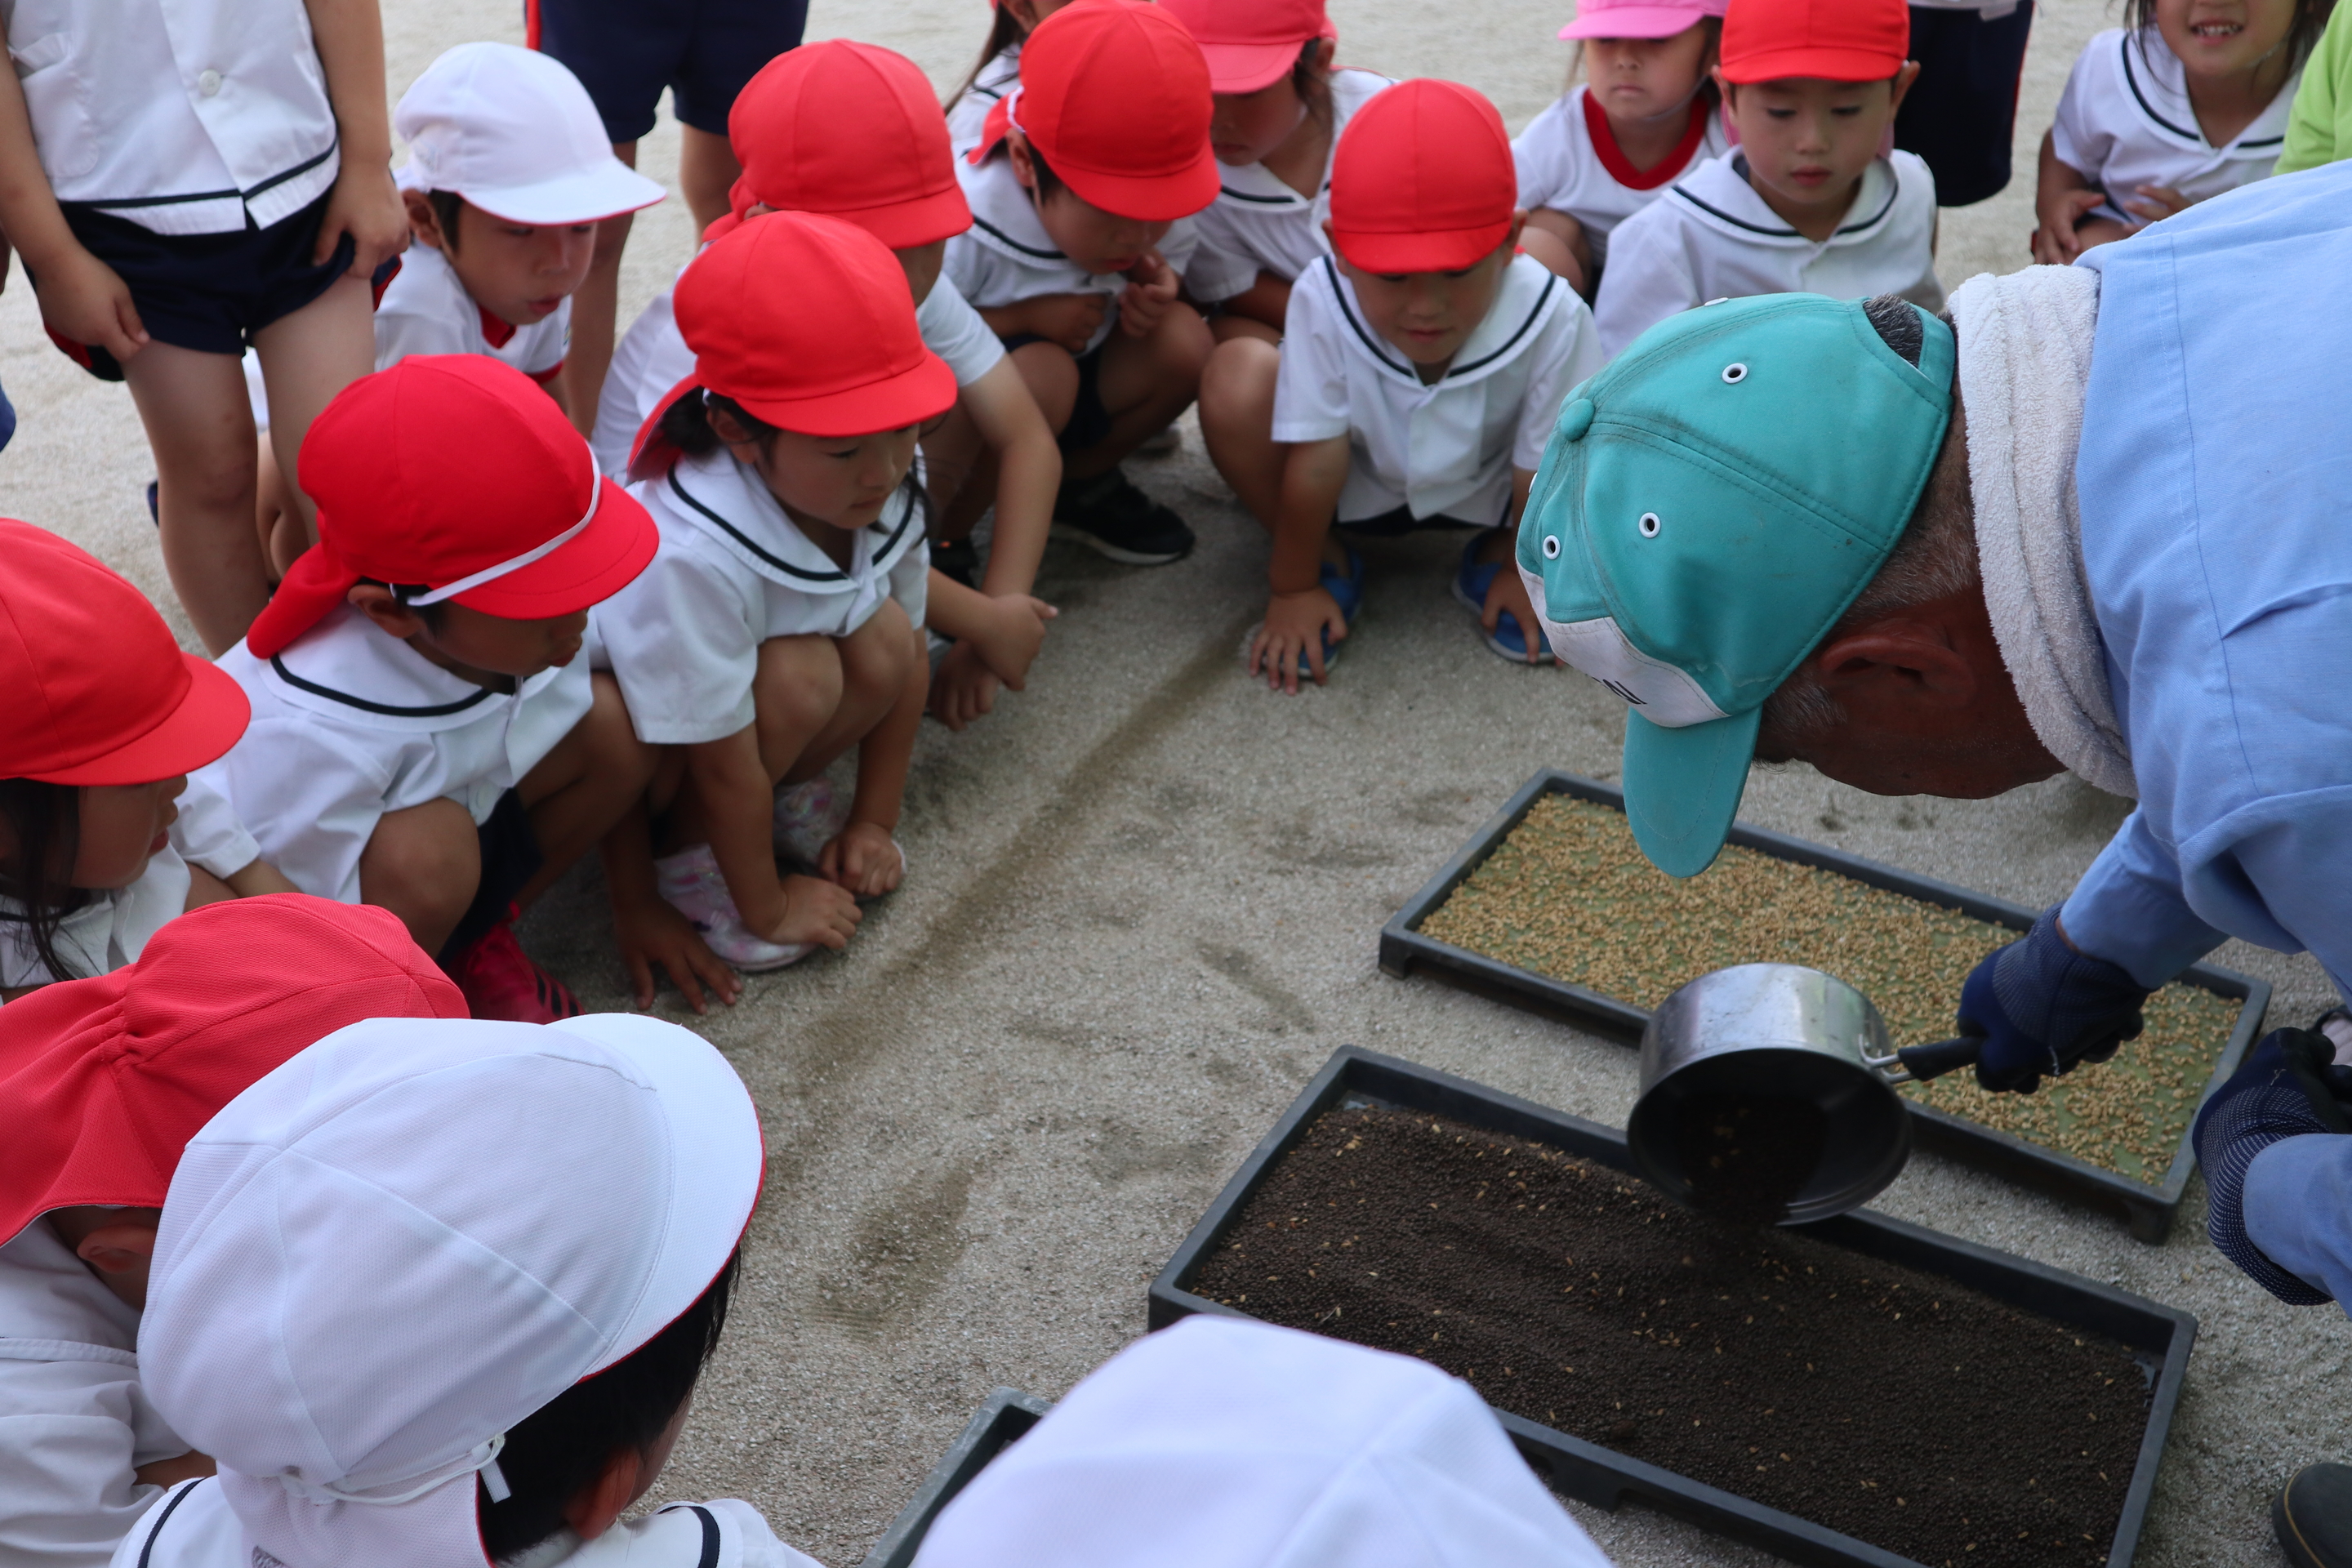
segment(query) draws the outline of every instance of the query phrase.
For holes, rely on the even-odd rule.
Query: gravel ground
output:
[[[1508,793],[1540,765],[1614,777],[1620,705],[1581,679],[1507,667],[1483,649],[1446,592],[1454,545],[1432,537],[1373,552],[1367,612],[1328,689],[1278,700],[1242,679],[1234,649],[1263,602],[1263,544],[1187,436],[1184,452],[1136,472],[1197,524],[1202,548],[1179,566],[1135,572],[1055,547],[1040,589],[1065,610],[1028,690],[962,738],[926,727],[902,831],[913,873],[845,954],[752,982],[738,1008],[698,1026],[735,1060],[762,1106],[772,1164],[728,1338],[663,1490],[752,1499],[791,1540],[834,1565],[855,1564],[973,1407],[1000,1383],[1055,1395],[1143,1329],[1145,1285],[1242,1157],[1334,1047],[1356,1041],[1603,1121],[1622,1124],[1636,1087],[1631,1051],[1430,982],[1384,978],[1374,964],[1377,928]],[[2339,1395],[2352,1328],[2334,1309],[2290,1314],[2205,1246],[2199,1192],[2165,1247],[2135,1245],[2117,1226],[1923,1155],[1877,1205],[1882,1210],[2190,1309],[2204,1326],[2140,1560],[2147,1564],[2273,1563],[2263,1502],[2293,1465],[2351,1449]],[[2124,805],[2066,778],[1984,803],[1869,798],[1799,769],[1758,770],[1748,819],[2030,903],[2058,899],[2124,816]],[[6,510],[69,533],[169,602],[139,490],[152,471],[127,395],[83,376],[45,342],[22,275],[0,300],[0,372],[24,421],[0,468]],[[1560,89],[1569,47],[1551,41],[1566,6],[1494,0],[1475,8],[1333,0],[1346,59],[1399,75],[1449,74],[1488,91],[1516,127]],[[2000,198],[1945,216],[1945,279],[2023,263],[2032,152],[2076,48],[2111,13],[2087,0],[2063,0],[2039,18],[2025,72],[2017,184]],[[974,0],[816,0],[811,35],[855,34],[908,50],[946,88],[968,67],[986,21]],[[625,1006],[594,879],[583,871],[533,913],[525,935],[596,1007]],[[386,0],[394,90],[456,41],[520,36],[512,0]],[[1641,1510],[1577,1512],[1622,1564],[1761,1562],[1759,1556]],[[623,288],[631,311],[685,259],[689,224],[675,201],[640,218]],[[2309,1017],[2325,997],[2315,966],[2233,945],[2216,958],[2278,983],[2277,1019]],[[659,177],[674,172],[676,135],[666,121],[640,158]],[[666,993],[663,1016],[695,1021]]]

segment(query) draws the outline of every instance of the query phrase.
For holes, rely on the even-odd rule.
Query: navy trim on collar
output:
[[[2185,129],[2158,114],[2142,91],[2132,66],[2132,43],[2137,33],[2127,29],[2118,42],[2124,74],[2127,88],[2144,113],[2159,127],[2178,136],[2203,144],[2205,139],[2200,130]]]
[[[850,581],[848,572],[838,569],[818,574],[801,568],[764,550],[722,517],[684,489],[675,467],[668,475],[669,487],[679,499],[764,563],[791,576],[808,583],[843,583]],[[898,527],[875,549],[873,559],[877,563],[885,560],[899,542],[920,510],[911,498]],[[866,526],[869,531],[879,527],[878,523]]]
[[[1237,201],[1267,205],[1282,205],[1306,202],[1310,199],[1294,193],[1282,195],[1260,195],[1238,191],[1220,185],[1220,195]]]
[[[1334,297],[1344,319],[1359,338],[1380,363],[1422,384],[1418,373],[1410,363],[1400,363],[1386,342],[1368,331],[1349,306],[1347,292],[1339,287],[1341,280],[1331,258],[1328,255],[1318,259],[1332,280]]]
[[[1451,364],[1441,380],[1479,369],[1507,353],[1529,331],[1560,282],[1558,277],[1548,274],[1543,289],[1519,325],[1507,341],[1490,353],[1475,361]]]
[[[1010,247],[1024,255],[1046,261],[1066,262],[1070,259],[1065,253],[1052,249],[1041,249],[1022,244],[975,214],[972,220],[975,226],[984,231]]]
[[[153,1524],[149,1530],[138,1560],[138,1568],[148,1568],[155,1542],[164,1526],[176,1510],[205,1478],[198,1478],[189,1483],[175,1494],[160,1511]]]
[[[1416,368],[1393,357],[1391,348],[1367,329],[1349,305],[1347,293],[1339,288],[1339,278],[1330,256],[1318,258],[1333,281],[1333,292],[1344,319],[1359,338],[1382,364],[1410,378],[1419,387],[1441,385],[1450,379],[1478,370],[1507,354],[1532,328],[1560,280],[1548,275],[1543,290],[1519,325],[1503,343],[1478,360],[1451,363],[1435,382],[1423,382]]]
[[[1749,223],[1736,217],[1695,195],[1678,182],[1670,189],[1691,205],[1736,227],[1767,237],[1805,238],[1793,227],[1776,228]],[[1860,222],[1843,225],[1833,231],[1832,238],[1870,228],[1885,218],[1901,195],[1900,174],[1895,175],[1887,200],[1876,213]],[[1749,178],[1744,154],[1735,154],[1734,166],[1743,180]]]
[[[366,711],[386,716],[408,718],[441,717],[459,713],[499,694],[484,687],[467,698],[442,704],[413,707],[384,704],[331,689],[297,676],[287,668],[280,656],[272,655],[268,663],[279,678],[299,689]]]

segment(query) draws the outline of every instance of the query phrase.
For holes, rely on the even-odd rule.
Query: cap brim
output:
[[[184,774],[218,759],[242,736],[250,721],[250,701],[234,679],[205,659],[182,652],[192,679],[188,689],[173,711],[148,731],[109,752],[64,770],[30,775],[37,781],[66,785],[119,785],[142,784]]]
[[[1593,10],[1580,16],[1559,31],[1558,37],[1564,40],[1622,37],[1627,38],[1657,39],[1676,36],[1712,15],[1721,15],[1696,5],[1680,6],[1622,6]]]
[[[574,614],[609,598],[642,573],[654,557],[658,542],[657,527],[644,507],[612,479],[599,475],[600,492],[595,515],[586,529],[546,557],[454,597],[454,602],[491,616],[527,620]]]
[[[1736,816],[1748,774],[1760,720],[1760,709],[1689,726],[1671,728],[1654,724],[1629,708],[1622,755],[1626,813],[1637,844],[1655,867],[1677,879],[1696,876],[1715,861]]]
[[[1859,83],[1890,79],[1899,71],[1904,59],[1875,51],[1808,47],[1755,54],[1721,64],[1724,79],[1738,86],[1790,79],[1807,79],[1845,83]]]
[[[750,414],[781,428],[815,437],[847,437],[903,428],[933,418],[955,405],[959,391],[952,370],[939,356],[926,349],[919,364],[898,375],[834,394],[795,400],[761,400],[733,393],[729,395]]]
[[[898,250],[929,245],[968,231],[973,221],[969,204],[959,185],[951,184],[942,191],[910,200],[866,208],[827,209],[824,214],[862,227],[888,248]]]
[[[1246,94],[1264,89],[1291,72],[1308,39],[1305,37],[1292,41],[1271,43],[1199,43],[1209,70],[1212,93],[1230,95]]]
[[[1501,246],[1511,231],[1509,220],[1465,230],[1401,233],[1333,230],[1333,246],[1347,261],[1365,271],[1385,275],[1417,272],[1458,270],[1474,265]]]
[[[1212,147],[1204,141],[1197,159],[1184,169],[1161,174],[1136,175],[1092,171],[1057,160],[1050,152],[1045,154],[1053,170],[1079,198],[1116,216],[1146,222],[1171,222],[1200,213],[1216,200],[1223,184]]]
[[[467,188],[457,192],[467,203],[507,222],[537,226],[582,224],[642,209],[663,200],[667,193],[662,185],[614,160],[606,166],[524,186],[502,188]]]

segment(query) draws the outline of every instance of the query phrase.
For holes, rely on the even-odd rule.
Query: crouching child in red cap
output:
[[[300,483],[320,504],[320,542],[299,558],[247,637],[220,659],[251,700],[255,721],[241,742],[200,775],[228,800],[279,868],[304,892],[391,909],[458,983],[476,1016],[540,1021],[578,1011],[570,993],[525,957],[510,929],[513,916],[614,825],[646,788],[655,760],[634,738],[617,685],[581,658],[589,608],[636,576],[654,554],[656,530],[639,504],[597,472],[588,446],[552,401],[522,373],[481,355],[419,355],[352,384],[314,422],[300,451]]]
[[[1021,49],[1019,87],[991,110],[984,136],[958,168],[975,223],[948,245],[946,275],[1001,338],[1059,437],[1066,468],[1054,516],[1056,531],[1127,564],[1165,564],[1189,553],[1195,537],[1181,518],[1129,482],[1118,464],[1192,404],[1214,342],[1197,311],[1177,296],[1198,238],[1187,219],[1216,200],[1221,184],[1209,134],[1213,108],[1209,73],[1200,47],[1172,14],[1139,0],[1086,0],[1045,18]]]
[[[1551,657],[1509,558],[1517,521],[1565,395],[1601,363],[1589,310],[1572,289],[1516,247],[1523,224],[1511,148],[1497,110],[1481,95],[1460,84],[1421,79],[1377,94],[1353,118],[1334,153],[1328,226],[1335,252],[1304,271],[1291,293],[1268,423],[1204,423],[1213,458],[1244,503],[1274,535],[1266,617],[1250,637],[1249,669],[1284,690],[1322,679],[1361,602],[1363,562],[1345,540],[1390,538],[1424,528],[1475,529],[1455,571],[1454,594],[1479,619],[1487,646],[1507,658],[1533,663]]]
[[[364,1017],[463,1017],[458,993],[387,912],[287,894],[216,904],[166,925],[137,962],[106,975],[52,986],[8,1010],[0,1052],[0,1562],[100,1568],[158,1489],[214,1468],[146,1399],[136,1352],[161,1208],[187,1141],[238,1093],[315,1041]]]
[[[778,212],[750,219],[709,245],[685,271],[673,293],[676,320],[695,365],[647,421],[633,467],[635,495],[659,522],[661,548],[646,574],[598,611],[597,630],[642,742],[678,749],[683,769],[663,768],[653,789],[658,892],[726,962],[749,972],[782,968],[818,946],[844,948],[862,916],[855,901],[895,889],[906,867],[893,833],[930,675],[922,634],[929,574],[918,432],[956,401],[955,374],[922,339],[900,261],[867,231],[827,216]],[[775,792],[814,778],[852,749],[857,753],[856,793],[845,825],[811,833]],[[615,902],[644,885],[614,868]],[[780,878],[780,855],[800,868]]]

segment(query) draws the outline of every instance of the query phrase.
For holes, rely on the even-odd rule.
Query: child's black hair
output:
[[[459,193],[436,189],[425,192],[425,198],[436,216],[445,252],[454,254],[459,244],[460,215],[467,205]]]
[[[510,1429],[496,1461],[510,1493],[504,1501],[491,1501],[486,1483],[477,1479],[478,1520],[486,1553],[494,1562],[504,1561],[548,1539],[566,1526],[564,1509],[599,1478],[613,1457],[629,1449],[645,1456],[685,1403],[721,1336],[740,1253],[731,1254],[711,1284],[685,1312],[625,1359],[570,1387]]]
[[[978,77],[992,60],[1013,46],[1025,41],[1026,32],[1009,6],[1000,3],[992,6],[992,19],[991,30],[975,64],[963,80],[948,98],[942,108],[949,110],[976,85]]]
[[[64,919],[89,901],[89,894],[69,883],[79,837],[79,789],[75,786],[20,778],[0,779],[0,816],[5,816],[16,844],[15,861],[0,868],[0,893],[17,904],[18,911],[0,913],[0,921],[21,928],[40,963],[58,980],[79,978],[59,952],[57,940]]]
[[[1327,40],[1319,37],[1306,40],[1291,70],[1290,82],[1295,94],[1307,108],[1310,115],[1328,129],[1333,122],[1335,113],[1330,84],[1331,68],[1324,64],[1322,55]]]
[[[2294,11],[2283,46],[2288,53],[2287,77],[2291,76],[2307,61],[2330,17],[2336,0],[2295,0]],[[2126,25],[2134,29],[2153,32],[2157,29],[2157,0],[2128,0],[2126,9]]]
[[[1066,188],[1065,184],[1050,166],[1032,140],[1027,145],[1034,171],[1035,200],[1040,207]]]
[[[373,578],[361,577],[361,583],[386,588],[400,605],[423,621],[427,629],[436,634],[441,630],[446,613],[446,601],[425,605],[414,604],[410,601],[434,591],[427,584],[389,584]]]
[[[704,457],[727,444],[711,423],[712,413],[724,413],[738,422],[763,454],[771,451],[780,428],[751,415],[731,398],[705,389],[700,395],[681,396],[664,412],[657,432],[659,439],[688,458]],[[928,534],[931,521],[930,500],[927,488],[919,481],[919,467],[911,464],[900,486],[909,491],[919,510]],[[658,468],[632,469],[631,479],[640,480],[657,476]],[[648,452],[658,443],[648,443]]]

